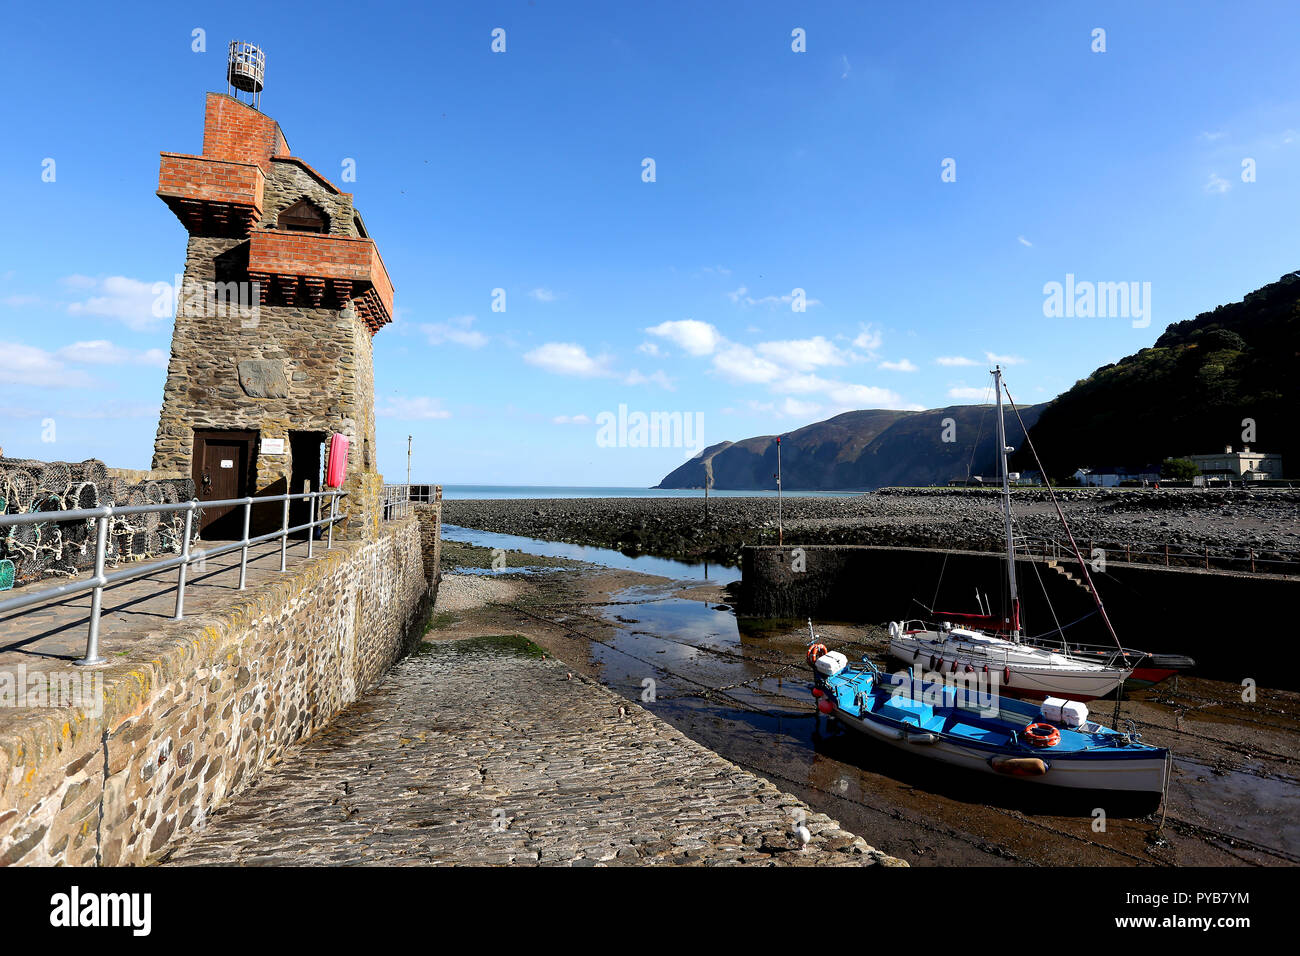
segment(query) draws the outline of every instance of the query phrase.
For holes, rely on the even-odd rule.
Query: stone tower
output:
[[[350,444],[343,508],[348,517],[338,530],[348,537],[368,537],[377,528],[381,479],[375,470],[372,336],[392,319],[393,288],[377,248],[353,204],[353,199],[292,152],[276,121],[228,94],[208,93],[201,156],[162,152],[158,193],[189,232],[186,262],[178,293],[170,359],[153,459],[154,476],[193,477],[200,501],[302,491],[305,482],[318,489],[323,466],[322,445],[334,431],[347,435]],[[242,509],[204,509],[205,538],[238,537],[242,530]],[[256,530],[280,526],[280,508],[269,505],[252,508]],[[306,508],[294,508],[292,523],[305,521]]]

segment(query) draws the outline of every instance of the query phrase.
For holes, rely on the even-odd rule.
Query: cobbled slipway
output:
[[[468,651],[448,642],[433,644],[395,668],[374,691],[258,781],[170,856],[168,863],[187,865],[433,864],[526,865],[903,865],[766,781],[731,764],[642,709],[550,659],[492,650]],[[812,836],[807,848],[800,851],[792,829],[802,819]]]

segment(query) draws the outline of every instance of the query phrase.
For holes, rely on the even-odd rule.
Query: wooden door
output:
[[[244,497],[250,494],[253,457],[257,433],[248,431],[196,431],[194,441],[193,474],[197,497],[201,503]],[[235,539],[242,537],[242,507],[236,506],[203,507],[199,533],[210,539],[224,538]]]

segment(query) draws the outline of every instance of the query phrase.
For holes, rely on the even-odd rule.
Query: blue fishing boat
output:
[[[819,711],[853,729],[897,748],[968,769],[1061,788],[1162,795],[1167,781],[1168,750],[1143,744],[1131,721],[1124,732],[1090,721],[1085,703],[1049,697],[1040,704],[981,692],[976,673],[967,679],[931,680],[914,677],[911,669],[893,674],[884,673],[864,657],[860,664],[851,664],[842,653],[828,650],[814,638],[807,654],[815,675],[813,691]]]

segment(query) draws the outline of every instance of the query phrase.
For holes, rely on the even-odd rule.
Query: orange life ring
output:
[[[1026,726],[1023,732],[1029,744],[1036,747],[1055,747],[1060,741],[1060,730],[1048,723],[1035,722]]]
[[[814,664],[819,657],[827,653],[827,649],[825,645],[818,643],[810,646],[807,652],[806,659],[809,664]]]

